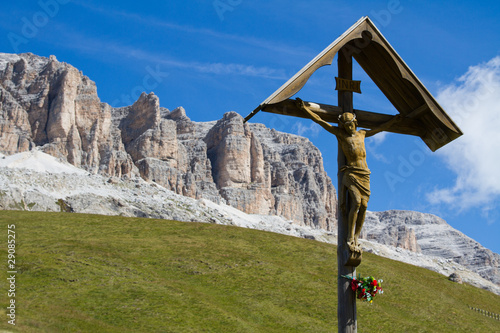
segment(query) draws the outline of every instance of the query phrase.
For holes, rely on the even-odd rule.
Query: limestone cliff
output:
[[[234,112],[227,113],[219,121],[200,123],[191,121],[182,107],[171,111],[161,107],[157,95],[143,93],[133,105],[116,109],[100,102],[94,82],[71,65],[57,61],[55,57],[46,58],[27,53],[18,55],[0,54],[0,152],[8,155],[38,147],[47,153],[65,160],[92,173],[98,173],[107,176],[129,177],[140,176],[146,180],[155,182],[177,193],[194,198],[204,198],[218,203],[222,201],[247,213],[279,215],[300,224],[331,230],[335,228],[336,204],[335,190],[324,170],[321,154],[307,139],[270,130],[261,125],[243,124],[243,118]]]
[[[92,172],[119,176],[136,174],[137,170],[131,158],[125,151],[122,141],[117,139],[120,134],[112,124],[111,119],[112,108],[108,104],[101,103],[97,95],[95,83],[72,66],[57,61],[54,55],[47,59],[28,53],[17,55],[0,55],[0,121],[1,137],[0,150],[7,154],[25,151],[35,146],[41,146],[44,151],[54,156],[66,159],[72,164]]]

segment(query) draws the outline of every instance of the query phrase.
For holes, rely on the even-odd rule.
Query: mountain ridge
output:
[[[0,152],[10,154],[29,150],[36,146],[46,153],[63,159],[94,174],[121,177],[141,177],[147,180],[152,180],[179,194],[195,198],[205,198],[219,202],[223,201],[248,213],[263,213],[279,215],[303,223],[331,230],[335,229],[336,201],[335,189],[323,168],[322,156],[318,149],[307,139],[243,123],[243,118],[234,112],[227,113],[210,128],[190,120],[182,107],[171,111],[161,107],[157,95],[143,93],[133,105],[115,109],[98,99],[96,84],[71,65],[57,61],[55,57],[45,58],[31,54],[3,55],[0,77],[0,104],[7,106],[2,108]],[[267,132],[267,143],[261,143],[252,130]]]

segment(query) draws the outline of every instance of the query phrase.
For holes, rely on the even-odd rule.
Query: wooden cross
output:
[[[337,86],[346,86],[344,82],[352,82],[352,60],[355,59],[400,113],[398,121],[391,121],[394,116],[368,111],[354,110],[352,89],[338,90],[338,106],[309,102],[305,102],[306,107],[324,121],[330,123],[339,123],[339,116],[346,112],[355,113],[358,127],[373,129],[389,123],[384,130],[390,132],[420,137],[433,152],[462,135],[460,130],[404,62],[368,17],[363,17],[269,97],[244,119],[247,121],[261,110],[266,112],[297,117],[308,118],[308,114],[301,109],[296,101],[289,99],[303,87],[311,75],[320,67],[331,64],[336,53],[338,62],[338,73]],[[338,332],[357,332],[356,297],[350,286],[350,280],[341,277],[346,275],[356,276],[356,267],[361,261],[361,253],[352,252],[347,245],[348,234],[346,217],[338,206],[338,216]],[[346,164],[346,158],[339,142],[338,153],[338,190],[343,188],[343,169]],[[359,90],[357,84],[351,85]]]

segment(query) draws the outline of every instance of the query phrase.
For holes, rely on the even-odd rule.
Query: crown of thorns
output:
[[[357,124],[356,118],[356,114],[354,113],[350,113],[353,115],[353,119],[349,121],[342,121],[342,116],[346,113],[342,113],[342,114],[338,116],[338,121],[344,124],[349,124],[355,121],[356,121]]]

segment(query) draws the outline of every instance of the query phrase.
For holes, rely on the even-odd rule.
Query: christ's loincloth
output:
[[[371,193],[370,188],[370,173],[371,173],[369,169],[364,169],[359,167],[347,166],[343,166],[339,171],[344,173],[342,182],[344,187],[349,188],[351,185],[356,187],[359,191],[362,196],[369,198]]]

